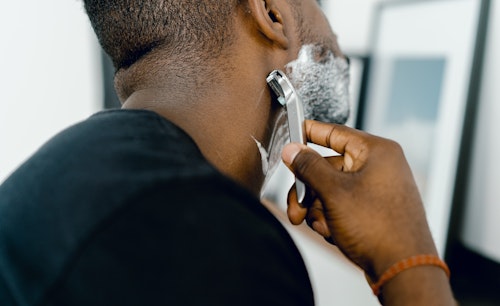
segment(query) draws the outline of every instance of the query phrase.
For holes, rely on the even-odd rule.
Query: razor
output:
[[[290,138],[291,142],[306,144],[306,136],[305,132],[303,107],[301,99],[285,73],[279,70],[274,70],[269,75],[266,80],[269,86],[277,97],[277,101],[286,109]],[[296,178],[295,182],[297,194],[297,199],[300,204],[303,202],[306,194],[306,188],[303,182]]]

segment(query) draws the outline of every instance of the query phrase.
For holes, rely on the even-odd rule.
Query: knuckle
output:
[[[397,142],[393,140],[388,139],[387,142],[387,146],[392,152],[401,154],[403,153],[403,149],[401,145]]]
[[[352,153],[351,154],[355,160],[364,161],[366,161],[370,155],[373,145],[368,138],[361,138],[355,145],[354,147],[348,150]]]
[[[375,149],[386,152],[389,152],[397,154],[403,153],[403,149],[399,143],[391,139],[379,137],[375,137],[372,147]]]

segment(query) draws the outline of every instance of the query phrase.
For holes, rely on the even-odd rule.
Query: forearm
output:
[[[429,231],[425,230],[415,234],[422,239],[416,244],[405,244],[401,242],[394,245],[392,249],[387,247],[386,251],[391,251],[374,259],[374,270],[378,283],[373,285],[372,288],[384,305],[456,305],[450,285],[449,281],[450,271],[447,265],[439,257]]]

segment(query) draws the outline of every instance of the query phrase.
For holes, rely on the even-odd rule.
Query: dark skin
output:
[[[118,94],[123,102],[123,108],[130,109],[136,108],[153,110],[179,126],[191,136],[207,159],[222,172],[237,181],[256,195],[260,192],[264,177],[261,168],[261,158],[252,136],[266,147],[269,141],[277,114],[277,103],[272,101],[270,92],[265,79],[270,72],[276,69],[284,69],[286,64],[296,59],[303,43],[298,31],[298,26],[290,4],[285,0],[249,0],[237,10],[234,19],[235,40],[221,58],[203,62],[203,70],[186,68],[201,76],[198,80],[184,79],[182,70],[164,75],[158,73],[155,78],[139,85],[131,84],[144,75],[156,70],[158,66],[164,66],[166,71],[172,72],[172,66],[181,61],[170,57],[150,62],[144,61],[137,66],[117,73],[115,83]],[[308,27],[315,35],[310,41],[321,41],[337,55],[341,55],[335,36],[317,2],[313,0],[299,1],[299,8],[309,22]],[[190,73],[190,78],[194,77],[195,73]],[[219,73],[223,66],[224,72]]]
[[[297,144],[288,145],[283,152],[283,161],[302,180],[306,183],[314,194],[302,205],[297,202],[295,190],[292,189],[289,195],[288,217],[293,224],[300,224],[305,220],[319,234],[339,247],[344,254],[366,272],[368,278],[375,281],[391,266],[397,262],[415,255],[425,254],[438,255],[426,220],[424,208],[409,166],[399,145],[395,142],[342,126],[311,121],[305,121],[308,141],[330,148],[341,154],[340,156],[324,158],[306,146]],[[432,266],[420,266],[401,272],[381,289],[384,305],[456,305],[454,300],[447,276],[442,269]]]
[[[147,108],[164,116],[187,132],[194,140],[206,158],[223,173],[234,179],[258,196],[264,177],[261,170],[261,159],[253,137],[266,145],[270,138],[277,110],[272,100],[265,78],[273,69],[283,69],[286,64],[297,57],[300,46],[299,38],[295,30],[296,26],[290,6],[283,0],[272,0],[268,1],[250,0],[246,8],[242,7],[236,12],[234,28],[236,32],[235,41],[222,59],[208,63],[208,69],[219,70],[221,66],[230,68],[225,71],[223,77],[218,77],[208,86],[200,86],[195,82],[187,82],[182,79],[165,78],[161,80],[156,80],[154,85],[139,89],[126,98],[122,108]],[[307,1],[309,6],[318,6],[314,1]],[[240,152],[247,152],[243,156]],[[194,99],[193,92],[197,95]]]
[[[285,0],[247,0],[234,14],[235,41],[218,58],[192,64],[185,57],[163,56],[160,49],[152,57],[142,60],[125,70],[118,71],[115,81],[117,90],[125,109],[149,109],[163,116],[187,132],[195,141],[205,158],[223,173],[233,179],[258,196],[264,177],[261,170],[261,157],[252,136],[266,146],[269,142],[278,110],[264,78],[274,69],[283,69],[286,64],[296,59],[301,46],[306,43],[319,43],[341,56],[335,36],[317,2],[313,0],[298,1],[298,9],[305,22],[299,27],[290,3]],[[320,234],[335,241],[343,252],[375,279],[389,266],[398,260],[416,254],[436,253],[425,219],[419,195],[401,151],[394,150],[391,142],[349,130],[326,142],[325,133],[329,133],[330,127],[308,122],[307,130],[310,141],[337,149],[344,156],[327,160],[317,156],[306,148],[289,147],[284,153],[285,161],[307,183],[318,199],[311,208],[306,209],[297,204],[292,191],[290,198],[289,218],[296,225],[305,220]],[[436,268],[423,267],[404,272],[382,289],[387,305],[421,305],[452,305],[451,291],[444,273]],[[344,171],[362,174],[351,176],[349,184],[335,177]],[[397,176],[397,182],[407,182],[394,191],[393,185],[380,183],[391,181]],[[396,214],[400,219],[409,222],[387,222],[386,215]],[[391,163],[399,163],[405,167],[393,168]],[[357,210],[346,210],[349,205],[356,205]],[[379,206],[368,205],[378,199]],[[432,286],[433,290],[426,290],[425,284]],[[415,284],[422,285],[420,290],[415,290]],[[422,299],[415,299],[417,292]],[[301,38],[301,31],[307,35]],[[385,237],[384,243],[378,237]],[[345,195],[339,199],[338,193]],[[385,168],[394,170],[388,173]],[[290,156],[295,156],[293,163]]]

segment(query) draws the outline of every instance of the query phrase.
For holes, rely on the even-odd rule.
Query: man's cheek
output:
[[[322,46],[314,45],[304,45],[300,51],[297,60],[291,62],[286,66],[287,70],[287,74],[302,99],[305,118],[318,121],[342,124],[346,122],[349,116],[350,109],[349,80],[349,65],[344,57],[335,57],[332,52]]]

